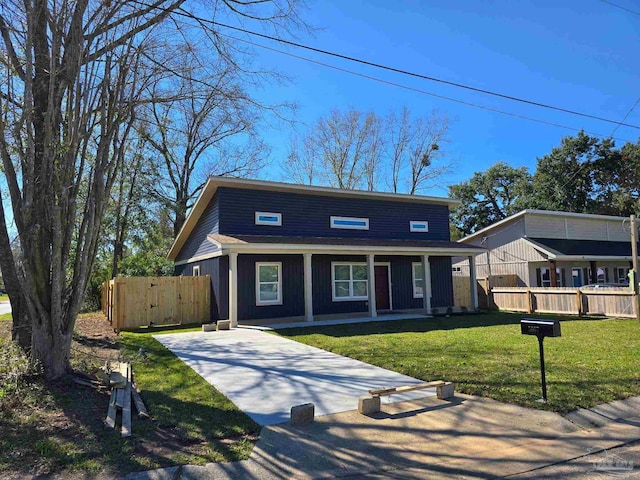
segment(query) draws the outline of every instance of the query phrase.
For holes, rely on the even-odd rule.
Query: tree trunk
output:
[[[36,358],[44,367],[45,376],[50,379],[59,378],[69,372],[70,367],[69,364],[69,355],[72,337],[72,329],[67,332],[62,332],[57,329],[51,329],[51,322],[47,319],[40,319],[43,323],[42,328],[38,328],[33,330],[32,340],[33,358]]]
[[[32,334],[32,323],[22,296],[18,295],[19,296],[9,294],[11,306],[12,322],[12,340],[16,342],[24,351],[29,352],[31,348]]]

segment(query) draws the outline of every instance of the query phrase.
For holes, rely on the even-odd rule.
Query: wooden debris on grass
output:
[[[111,376],[119,380],[122,376],[123,382],[116,382],[112,383],[112,389],[108,412],[105,421],[105,425],[110,428],[116,428],[116,417],[119,411],[121,412],[121,433],[122,437],[129,437],[132,433],[132,420],[131,416],[132,404],[132,397],[140,418],[149,418],[149,414],[137,390],[132,384],[132,373],[131,364],[124,362],[118,362],[118,364],[112,366]]]

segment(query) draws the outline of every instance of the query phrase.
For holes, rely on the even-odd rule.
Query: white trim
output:
[[[255,267],[256,277],[255,282],[256,302],[256,306],[282,305],[282,262],[256,262]],[[273,300],[264,301],[260,299],[260,283],[271,284],[277,284],[277,298]],[[277,267],[278,277],[277,282],[260,282],[260,267],[264,267]]]
[[[229,312],[229,319],[232,327],[237,327],[238,321],[238,298],[237,294],[238,290],[238,253],[234,252],[229,252],[229,306],[228,305]]]
[[[460,249],[452,248],[429,247],[373,246],[345,245],[324,245],[302,244],[286,244],[266,243],[262,244],[250,243],[231,243],[222,245],[224,249],[230,251],[236,251],[244,253],[263,253],[289,251],[290,252],[300,253],[304,252],[317,253],[321,252],[339,254],[357,252],[360,254],[372,253],[382,255],[392,253],[398,255],[410,255],[421,254],[427,251],[433,253],[437,253],[443,256],[467,256],[470,254],[478,254],[485,253],[487,250],[481,247]]]
[[[282,214],[274,212],[267,212],[255,211],[255,225],[278,226],[282,226]],[[268,217],[275,218],[274,222],[260,217]]]
[[[429,232],[428,221],[410,221],[410,232]]]
[[[417,265],[421,265],[422,267],[422,262],[412,262],[412,282],[413,298],[424,298],[424,291],[425,287],[424,284],[424,273],[422,278],[423,284],[423,293],[421,294],[417,293],[416,288],[416,284],[417,276],[416,278],[415,266]]]
[[[348,229],[365,230],[369,230],[369,218],[353,217],[330,216],[330,228],[335,229]],[[350,224],[347,222],[361,223],[361,225]],[[341,224],[338,222],[346,222]]]
[[[195,265],[193,268],[193,272],[192,276],[200,276],[200,265]]]
[[[427,314],[431,314],[432,287],[431,282],[431,277],[430,260],[428,255],[424,254],[421,259],[423,267],[423,307]]]
[[[218,250],[218,251],[202,255],[195,257],[191,257],[191,258],[174,262],[174,266],[184,265],[186,264],[213,258],[216,258],[225,254],[222,250]]]
[[[377,308],[376,289],[375,266],[375,255],[371,254],[367,254],[367,277],[368,281],[367,288],[367,294],[369,306],[369,315],[373,318],[377,317]]]
[[[374,262],[374,266],[387,266],[388,282],[389,302],[389,306],[390,306],[389,310],[393,310],[392,284],[391,277],[391,262]]]
[[[367,301],[369,292],[369,282],[368,278],[365,280],[354,280],[360,282],[364,281],[367,285],[367,292],[365,296],[353,296],[353,266],[363,266],[367,269],[367,262],[340,261],[336,261],[331,263],[331,278],[332,300],[333,302],[352,301]],[[335,267],[340,265],[350,265],[349,293],[350,297],[335,297]],[[336,280],[344,283],[347,280]]]

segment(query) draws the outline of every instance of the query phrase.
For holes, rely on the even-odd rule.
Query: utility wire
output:
[[[352,75],[422,94],[476,108],[525,120],[574,131],[583,131],[591,135],[602,138],[607,138],[605,135],[594,132],[586,131],[582,129],[535,118],[522,115],[497,109],[483,105],[465,101],[437,94],[416,88],[383,79],[351,70],[339,67],[301,56],[256,43],[227,34],[219,34],[234,40],[243,42],[256,47],[264,49],[284,55]],[[619,140],[628,142],[629,140],[618,138]]]
[[[613,139],[613,136],[622,123],[626,121],[626,120],[640,102],[640,97],[638,97],[638,98],[634,104],[629,110],[623,118],[621,122],[614,128],[610,135]]]
[[[576,111],[535,101],[512,96],[446,80],[417,73],[345,55],[264,34],[237,27],[200,17],[185,10],[177,11],[171,11],[178,15],[197,20],[197,21],[241,32],[247,34],[274,41],[322,54],[381,69],[421,79],[440,83],[501,98],[574,115],[618,125],[618,121],[612,120],[607,118]],[[164,11],[168,11],[168,9],[161,7],[155,7],[146,3],[134,0],[135,2],[147,7],[154,8]],[[622,123],[620,125],[640,130],[640,126]]]
[[[600,0],[604,3],[612,6],[625,11],[629,13],[634,14],[640,16],[640,12],[632,10],[620,5],[610,1],[606,0]]]

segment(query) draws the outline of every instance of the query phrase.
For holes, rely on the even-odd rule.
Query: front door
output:
[[[375,286],[376,304],[377,310],[390,310],[391,308],[390,302],[389,281],[389,269],[387,265],[375,265]]]

